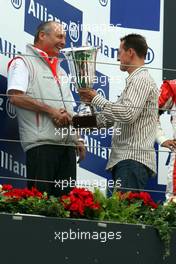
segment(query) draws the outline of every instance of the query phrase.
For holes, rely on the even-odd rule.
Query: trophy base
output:
[[[72,117],[74,118],[72,120],[73,124],[73,127],[76,128],[96,128],[97,126],[96,115],[91,115],[87,116],[89,115],[85,116],[87,115],[83,116],[76,115]]]

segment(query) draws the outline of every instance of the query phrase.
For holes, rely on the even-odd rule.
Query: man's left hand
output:
[[[163,147],[169,148],[171,151],[175,151],[176,153],[176,140],[175,139],[173,140],[167,140],[160,145]]]
[[[78,89],[78,91],[80,95],[81,100],[85,102],[91,102],[93,98],[97,95],[97,92],[95,90],[87,88],[83,89],[82,87],[82,89]]]

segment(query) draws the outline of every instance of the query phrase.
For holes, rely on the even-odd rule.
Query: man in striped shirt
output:
[[[110,158],[106,168],[112,170],[113,181],[120,180],[122,190],[134,190],[144,189],[149,178],[156,174],[156,163],[154,145],[155,137],[156,135],[158,99],[158,90],[154,81],[151,77],[147,69],[143,68],[148,47],[145,39],[143,36],[136,34],[131,34],[121,38],[120,47],[118,53],[118,59],[120,62],[120,70],[129,72],[129,76],[126,80],[126,86],[117,102],[111,102],[97,94],[97,92],[91,89],[81,89],[79,90],[81,98],[86,102],[91,102],[91,105],[100,108],[101,112],[97,117],[98,126],[114,126],[114,132],[116,128],[121,128],[121,136],[114,135],[112,139],[112,148]]]

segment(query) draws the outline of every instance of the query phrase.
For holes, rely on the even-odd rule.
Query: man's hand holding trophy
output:
[[[81,101],[82,101],[78,108],[78,111],[76,115],[74,115],[72,120],[74,128],[85,128],[87,127],[92,128],[97,127],[96,116],[96,112],[93,106],[90,105],[91,100],[97,95],[97,91],[93,90],[93,86],[95,78],[96,64],[96,60],[97,52],[99,48],[97,47],[92,47],[88,46],[86,47],[82,47],[76,48],[74,47],[62,49],[62,52],[67,60],[71,76],[73,77],[74,83],[76,88],[79,93]]]

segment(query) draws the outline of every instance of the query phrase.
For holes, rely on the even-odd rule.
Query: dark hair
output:
[[[51,26],[53,23],[57,23],[54,21],[46,21],[48,22],[44,22],[40,24],[39,25],[37,28],[34,38],[34,43],[38,42],[39,38],[40,31],[41,32],[45,32],[43,33],[49,34],[52,30]]]
[[[124,49],[127,50],[130,48],[134,49],[137,55],[141,58],[145,58],[147,53],[148,46],[146,42],[146,39],[142,36],[138,34],[131,34],[127,35],[121,38],[120,40],[124,42]]]

